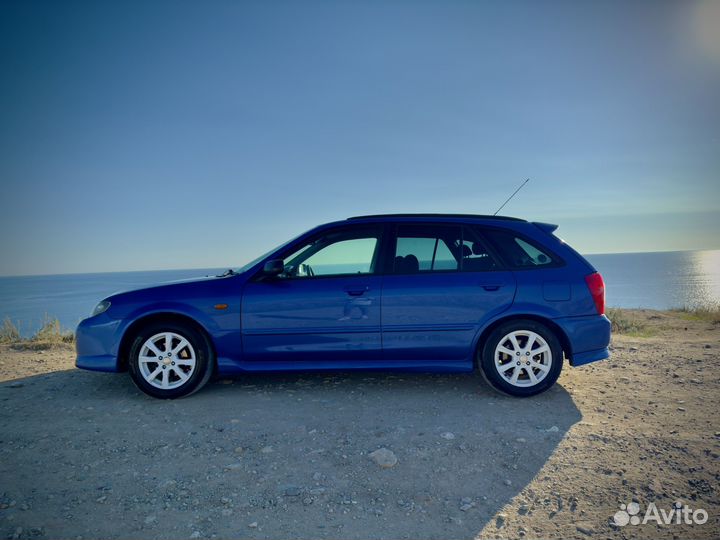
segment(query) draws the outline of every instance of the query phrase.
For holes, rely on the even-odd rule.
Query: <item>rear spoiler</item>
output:
[[[552,234],[559,226],[555,224],[546,223],[540,222],[533,222],[533,224],[545,232],[549,234]]]

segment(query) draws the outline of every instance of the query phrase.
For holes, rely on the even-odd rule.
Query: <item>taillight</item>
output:
[[[603,315],[605,312],[605,286],[604,281],[600,273],[596,272],[586,276],[585,280],[591,295],[595,304],[596,309],[599,315]]]

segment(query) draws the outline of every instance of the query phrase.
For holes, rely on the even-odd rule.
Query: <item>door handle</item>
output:
[[[496,291],[500,289],[501,285],[497,284],[485,284],[481,285],[484,290],[489,291]]]
[[[344,289],[347,294],[351,296],[360,296],[364,294],[365,292],[369,290],[369,286],[363,286],[365,287],[358,286],[356,287],[347,287]]]

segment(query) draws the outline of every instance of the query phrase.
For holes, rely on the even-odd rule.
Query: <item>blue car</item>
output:
[[[605,314],[604,280],[587,261],[554,234],[557,225],[530,222],[516,218],[478,215],[399,214],[355,217],[316,227],[244,266],[219,276],[165,284],[106,297],[77,328],[77,368],[113,372],[128,371],[139,389],[157,398],[177,398],[197,391],[214,376],[266,371],[353,369],[446,372],[480,372],[493,388],[514,396],[526,397],[548,390],[558,379],[565,358],[572,367],[608,358],[611,325]]]

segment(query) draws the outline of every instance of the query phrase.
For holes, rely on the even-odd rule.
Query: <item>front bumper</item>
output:
[[[610,354],[609,348],[611,333],[611,323],[605,315],[592,315],[594,316],[572,317],[554,319],[555,323],[559,325],[566,335],[570,346],[568,353],[569,361],[572,366],[578,366],[592,362],[609,358]]]
[[[82,320],[79,324],[76,331],[76,367],[94,371],[115,372],[120,371],[118,359],[118,349],[120,338],[120,329],[121,321],[109,318],[105,313]]]

